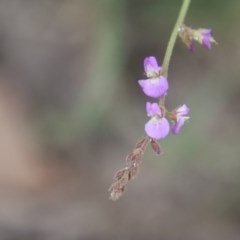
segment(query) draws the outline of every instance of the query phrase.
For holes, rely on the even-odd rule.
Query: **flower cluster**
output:
[[[125,167],[117,171],[114,176],[114,181],[109,189],[110,193],[110,200],[116,200],[120,198],[125,190],[129,182],[133,180],[138,174],[142,160],[143,155],[148,144],[150,144],[155,153],[160,154],[161,152],[161,148],[157,141],[157,140],[166,138],[171,131],[174,134],[179,134],[182,127],[189,118],[188,114],[190,111],[189,107],[185,104],[179,106],[172,111],[168,111],[165,106],[165,100],[169,87],[167,77],[168,68],[175,41],[177,36],[178,35],[191,51],[195,51],[195,44],[198,43],[211,50],[212,43],[217,43],[212,36],[212,30],[203,28],[193,29],[184,25],[184,20],[190,1],[188,0],[183,0],[183,2],[177,22],[177,27],[173,29],[166,51],[163,67],[160,66],[154,56],[149,56],[144,59],[144,68],[146,79],[137,80],[145,95],[156,100],[158,102],[146,102],[146,111],[147,115],[150,119],[146,122],[144,128],[146,135],[139,141],[137,143],[131,153],[127,155],[125,162]]]
[[[155,103],[147,102],[146,107],[147,116],[151,118],[145,125],[145,130],[146,134],[136,145],[131,153],[127,155],[125,163],[125,167],[117,171],[114,176],[114,181],[109,189],[110,193],[110,199],[115,201],[119,199],[122,195],[125,190],[128,183],[136,177],[140,169],[142,159],[146,146],[150,142],[152,148],[157,154],[161,154],[161,150],[160,146],[156,140],[162,139],[168,136],[170,129],[173,134],[178,134],[181,128],[189,117],[188,118],[188,114],[190,110],[185,104],[176,108],[176,109],[170,112],[167,111],[164,105],[164,101],[160,101],[166,97],[168,89],[168,82],[167,78],[161,75],[162,68],[158,64],[156,59],[153,55],[145,58],[144,63],[144,68],[147,79],[137,80],[144,93],[148,96],[159,100],[159,103],[153,102]]]
[[[156,139],[156,140],[165,138],[169,133],[171,128],[173,134],[179,134],[180,130],[184,123],[189,117],[187,116],[190,110],[185,104],[177,108],[171,112],[168,112],[165,107],[165,106],[158,103],[154,103],[146,102],[146,109],[147,115],[150,119],[145,125],[145,131],[148,136],[152,139]],[[159,66],[155,57],[151,55],[150,57],[146,57],[144,61],[144,65],[145,73],[148,79],[142,80],[138,80],[138,82],[143,91],[147,96],[158,99],[165,98],[168,90],[168,81],[165,77],[161,75],[161,66]],[[171,122],[172,126],[169,126]]]
[[[202,45],[208,49],[211,49],[212,45],[211,44],[213,43],[218,44],[212,36],[212,30],[210,29],[201,28],[197,29],[193,29],[184,25],[182,25],[178,30],[179,37],[180,37],[185,44],[186,44],[190,51],[195,51],[195,42],[197,42]]]

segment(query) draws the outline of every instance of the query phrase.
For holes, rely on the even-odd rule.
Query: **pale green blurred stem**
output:
[[[177,20],[170,37],[165,54],[162,66],[162,75],[166,77],[168,76],[168,69],[172,54],[173,50],[178,34],[178,30],[180,26],[184,23],[185,17],[187,13],[191,0],[183,0],[182,6],[179,13]]]
[[[166,77],[167,79],[169,65],[171,58],[174,46],[176,42],[176,40],[178,36],[178,31],[179,27],[183,25],[191,0],[183,0],[181,9],[180,10],[177,20],[170,37],[165,54],[162,66],[162,75]],[[164,97],[160,99],[159,104],[162,106],[164,106],[165,102],[165,97]]]
[[[82,92],[79,101],[73,114],[70,129],[70,135],[72,139],[79,133],[83,134],[88,127],[87,133],[91,129],[96,129],[96,127],[112,105],[112,101],[117,90],[117,87],[121,71],[124,54],[124,24],[125,18],[124,14],[126,1],[100,0],[102,1],[96,1],[97,5],[97,9],[99,9],[99,21],[97,25],[97,30],[96,34],[95,45],[93,48],[93,52],[90,63],[91,65],[91,71],[89,72],[89,76],[84,87],[84,92]]]

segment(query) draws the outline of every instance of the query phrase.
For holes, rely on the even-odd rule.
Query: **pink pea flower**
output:
[[[161,68],[162,67],[158,65],[156,58],[153,56],[151,56],[144,59],[144,67],[145,73],[148,78],[149,79],[138,80],[138,82],[141,87],[143,91],[147,96],[155,98],[159,98],[165,95],[168,89],[168,82],[166,78],[160,75]]]
[[[158,104],[157,103],[153,103],[147,102],[146,105],[146,111],[148,116],[152,118],[145,124],[145,131],[148,136],[153,139],[161,139],[165,138],[168,134],[170,129],[170,125],[168,121],[165,117],[162,117],[162,113],[160,108]]]
[[[185,104],[181,106],[176,109],[172,114],[173,115],[175,119],[174,120],[174,125],[172,126],[172,130],[173,134],[179,134],[181,128],[184,124],[187,119],[189,119],[189,116],[186,116],[189,114],[190,110]]]
[[[183,26],[179,28],[179,35],[183,42],[186,44],[190,51],[194,52],[195,50],[195,43],[197,42],[202,45],[208,49],[211,49],[213,43],[218,44],[212,36],[212,29],[198,28],[200,29],[193,29],[184,25]]]

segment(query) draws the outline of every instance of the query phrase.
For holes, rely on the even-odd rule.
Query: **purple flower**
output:
[[[181,128],[184,124],[187,119],[189,119],[189,116],[187,116],[190,111],[190,110],[185,104],[176,109],[174,113],[175,119],[175,123],[172,127],[172,131],[174,134],[178,134],[179,133]]]
[[[138,82],[141,87],[143,91],[147,96],[155,98],[159,98],[165,95],[168,89],[168,82],[166,78],[162,76],[160,76],[160,77],[148,79],[142,80],[138,80]]]
[[[184,25],[183,26],[179,28],[179,35],[180,37],[187,46],[188,47],[190,51],[195,51],[195,43],[197,42],[202,45],[206,47],[207,49],[211,49],[212,46],[210,45],[213,43],[218,44],[212,36],[212,29],[198,28],[200,29],[193,29]]]
[[[207,49],[211,49],[211,44],[213,43],[217,44],[217,43],[213,37],[212,36],[212,31],[213,30],[209,29],[199,28],[201,29],[193,30],[192,37],[192,45],[194,40],[195,41],[206,47]]]
[[[161,70],[161,66],[159,66],[155,57],[153,56],[149,56],[151,57],[146,57],[144,60],[144,69],[146,74],[148,78],[153,78],[158,77]]]
[[[168,89],[168,82],[166,78],[162,76],[160,76],[161,66],[159,66],[155,57],[151,56],[150,57],[146,57],[144,60],[144,68],[146,75],[149,79],[138,80],[138,82],[141,87],[143,91],[147,96],[155,98],[159,98],[165,95]]]
[[[170,126],[168,120],[164,117],[162,117],[162,113],[160,108],[158,104],[157,103],[153,103],[147,102],[146,105],[146,111],[148,116],[152,118],[145,124],[145,131],[148,136],[153,139],[160,139],[164,138],[168,135],[170,128]]]
[[[199,29],[199,33],[201,34],[201,44],[206,47],[206,48],[211,49],[211,42],[215,42],[215,41],[212,36],[212,30],[210,29]]]

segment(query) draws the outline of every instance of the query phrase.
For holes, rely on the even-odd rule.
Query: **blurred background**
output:
[[[185,102],[191,109],[191,120],[182,130],[179,136],[170,136],[161,143],[164,152],[159,158],[149,148],[145,153],[139,176],[128,187],[122,198],[116,202],[110,201],[108,191],[114,172],[124,166],[124,159],[144,133],[143,126],[147,120],[145,109],[146,99],[136,81],[144,77],[143,60],[146,56],[155,55],[161,63],[167,44],[181,4],[179,0],[90,0],[0,0],[0,240],[36,240],[128,239],[199,240],[240,240],[240,103],[240,83],[239,78],[240,44],[239,22],[240,2],[236,0],[224,1],[193,0],[185,22],[193,28],[204,27],[213,29],[213,35],[220,44],[209,51],[199,45],[195,54],[189,52],[179,39],[176,44],[169,72],[170,87],[167,99],[167,109],[172,109]]]

